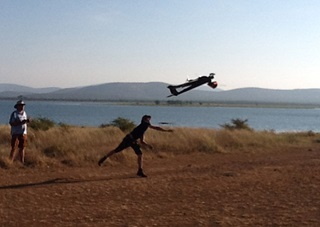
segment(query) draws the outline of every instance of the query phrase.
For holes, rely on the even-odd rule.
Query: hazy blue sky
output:
[[[320,88],[320,0],[112,0],[0,0],[0,83],[13,83],[35,87],[71,87],[112,82],[143,82],[158,81],[177,84],[186,80],[213,72],[222,89],[231,89],[243,87],[257,87],[283,89],[308,88]]]

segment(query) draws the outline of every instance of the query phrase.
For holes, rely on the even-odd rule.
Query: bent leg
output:
[[[137,156],[137,158],[138,170],[137,175],[141,177],[146,177],[148,176],[144,174],[143,169],[143,159],[142,152],[139,145],[137,143],[133,143],[131,146],[134,150]]]
[[[138,169],[140,170],[141,169],[142,170],[143,165],[143,161],[142,152],[141,154],[137,155]]]
[[[11,147],[10,156],[9,156],[11,161],[13,162],[16,158],[16,148],[18,147],[19,143],[19,141],[17,135],[12,135],[11,142]]]
[[[22,164],[24,164],[25,156],[25,149],[24,148],[20,148],[19,151],[19,157]]]
[[[10,156],[9,157],[12,162],[15,160],[16,156],[15,149],[11,149],[10,154]]]
[[[98,165],[101,166],[105,160],[111,156],[116,153],[115,150],[113,150],[109,152],[99,160]]]
[[[20,136],[19,137],[19,157],[22,164],[24,164],[25,158],[25,148],[27,145],[27,135],[22,135]]]
[[[98,165],[101,166],[104,161],[111,156],[116,153],[120,152],[131,145],[132,141],[131,141],[130,137],[126,136],[118,146],[118,147],[113,150],[109,152],[99,160]]]
[[[143,161],[142,154],[137,155],[138,159],[137,158],[138,162],[138,168],[137,175],[141,177],[147,177],[147,175],[145,175],[142,168],[143,166]]]

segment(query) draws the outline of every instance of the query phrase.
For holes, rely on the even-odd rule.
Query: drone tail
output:
[[[180,93],[176,90],[176,88],[175,87],[170,85],[171,86],[168,86],[169,89],[172,95],[171,95],[167,97],[176,96]]]

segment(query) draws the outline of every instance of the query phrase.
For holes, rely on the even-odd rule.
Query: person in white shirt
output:
[[[25,107],[25,103],[21,100],[20,100],[15,104],[14,108],[17,109],[11,113],[9,123],[11,127],[11,147],[10,158],[13,162],[15,160],[17,155],[16,151],[17,147],[19,151],[19,157],[20,161],[24,164],[25,154],[25,148],[27,144],[27,125],[30,121],[24,109]]]

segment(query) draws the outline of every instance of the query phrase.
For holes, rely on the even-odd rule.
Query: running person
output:
[[[116,153],[118,153],[127,148],[130,147],[134,150],[137,156],[138,160],[138,170],[137,175],[141,177],[147,177],[144,173],[142,167],[142,152],[138,143],[137,140],[140,139],[141,144],[143,144],[147,146],[152,149],[152,146],[145,142],[144,138],[144,134],[148,128],[149,128],[160,131],[167,132],[171,132],[174,130],[167,130],[160,127],[151,125],[150,121],[152,117],[148,115],[144,115],[141,120],[141,123],[136,127],[128,134],[124,137],[121,143],[114,149],[109,152],[99,160],[98,165],[101,166],[105,160],[111,156]]]

